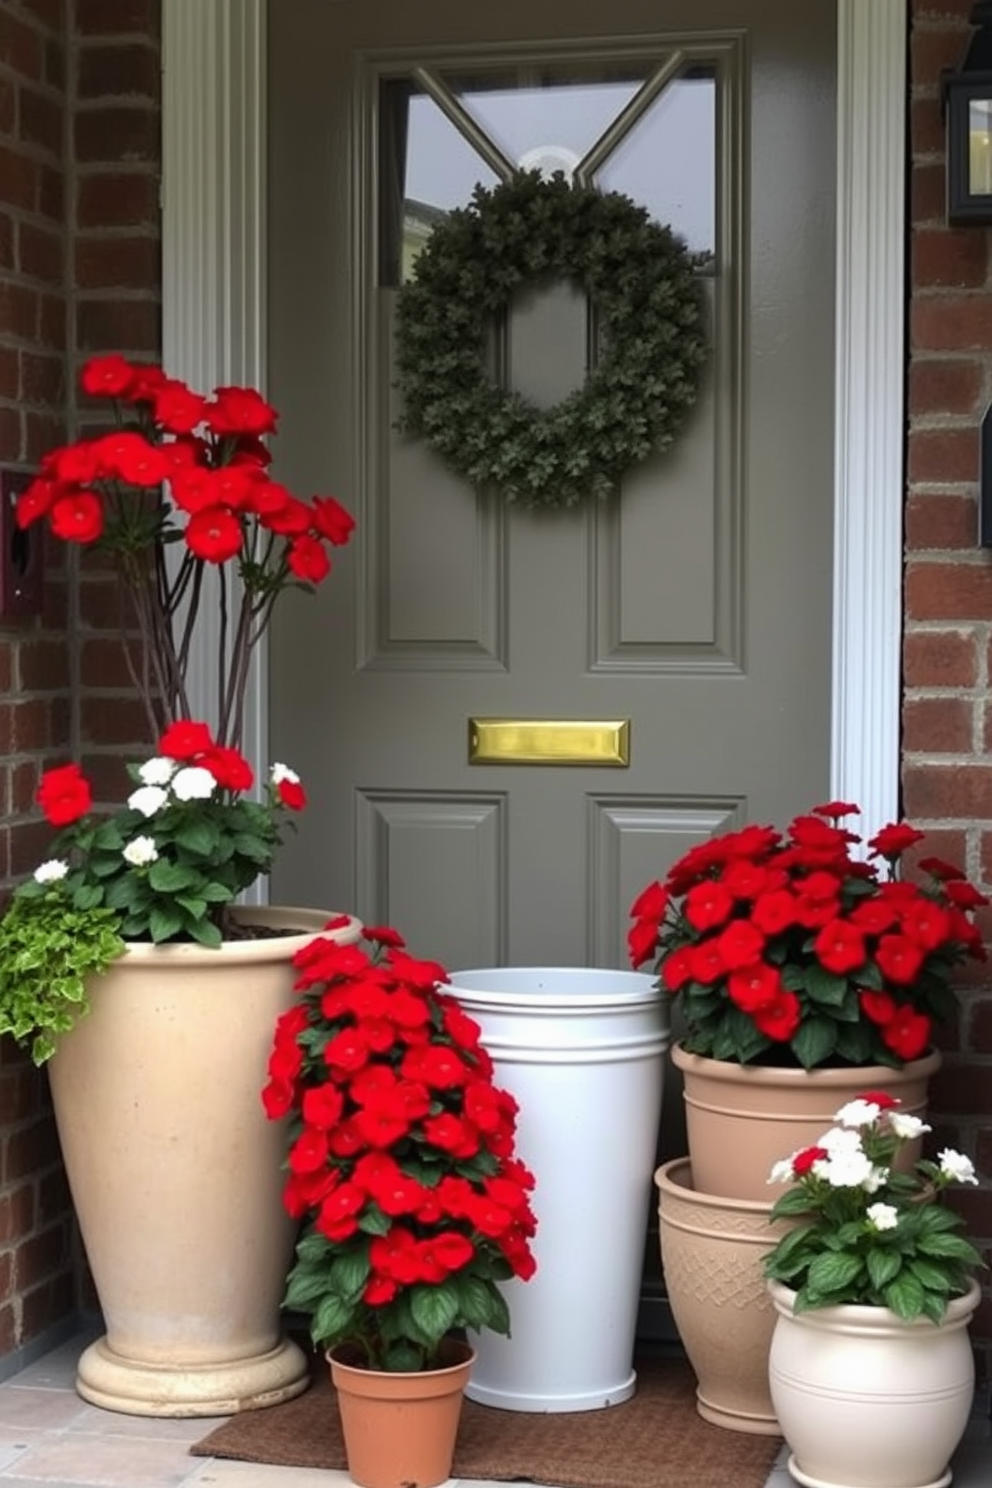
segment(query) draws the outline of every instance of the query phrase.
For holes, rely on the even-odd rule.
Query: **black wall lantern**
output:
[[[943,83],[946,129],[947,168],[947,218],[949,223],[959,225],[992,223],[992,0],[980,0],[972,8],[970,22],[975,28],[960,70],[945,73]]]

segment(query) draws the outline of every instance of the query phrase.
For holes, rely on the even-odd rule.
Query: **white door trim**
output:
[[[904,193],[907,15],[905,0],[838,0],[837,287],[835,500],[831,793],[862,805],[864,826],[871,830],[896,816],[899,801],[904,378]],[[264,388],[266,369],[266,0],[163,0],[163,356],[168,371],[205,389],[229,380]],[[268,762],[265,656],[256,665],[246,747],[260,768]],[[216,638],[206,633],[190,665],[195,696],[204,699]]]

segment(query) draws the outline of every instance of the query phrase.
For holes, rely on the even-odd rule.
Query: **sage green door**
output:
[[[430,0],[286,0],[270,6],[270,394],[281,411],[277,474],[303,495],[335,493],[357,516],[358,535],[317,597],[295,596],[277,611],[268,666],[272,755],[301,771],[312,803],[280,858],[272,893],[278,900],[346,909],[401,929],[414,951],[456,968],[510,963],[624,965],[628,904],[688,844],[747,820],[782,821],[828,793],[833,467],[835,7],[787,0],[507,1],[496,7]],[[533,512],[507,505],[497,490],[472,490],[421,442],[398,431],[391,342],[397,289],[438,217],[496,179],[499,158],[548,171],[588,166],[594,184],[632,196],[700,253],[713,343],[700,399],[678,443],[628,472],[611,499],[574,510]],[[591,336],[589,309],[569,285],[548,285],[520,298],[507,319],[503,360],[515,388],[547,407],[583,381]],[[471,762],[470,719],[630,725],[625,763]]]

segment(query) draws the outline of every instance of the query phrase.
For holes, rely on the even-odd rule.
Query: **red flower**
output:
[[[710,985],[718,981],[728,968],[723,958],[718,940],[711,938],[689,949],[689,960],[691,968],[691,979],[706,985]]]
[[[881,937],[875,952],[875,958],[880,971],[887,980],[899,986],[910,986],[917,980],[925,956],[919,946],[905,935],[887,934]]]
[[[838,919],[830,922],[821,929],[814,942],[814,951],[821,965],[830,972],[842,976],[865,964],[866,948],[864,939],[857,927]]]
[[[950,937],[951,921],[947,911],[934,902],[921,896],[916,904],[901,916],[901,927],[904,934],[925,952],[932,952],[944,944]]]
[[[401,1225],[394,1225],[386,1235],[372,1237],[369,1248],[369,1259],[373,1273],[389,1278],[402,1285],[414,1284],[420,1278],[420,1265],[417,1240],[411,1231]]]
[[[629,960],[635,970],[652,957],[658,932],[657,921],[646,919],[634,921],[628,932],[627,940]]]
[[[314,530],[322,537],[333,545],[340,546],[347,543],[355,527],[354,517],[333,497],[322,498],[314,497],[312,504],[313,524]]]
[[[329,1041],[324,1050],[324,1061],[332,1072],[353,1073],[359,1070],[367,1063],[369,1050],[365,1041],[357,1029],[347,1028],[339,1032]]]
[[[926,1052],[931,1042],[932,1025],[929,1016],[917,1012],[907,1004],[897,1008],[895,1016],[881,1028],[882,1038],[889,1049],[901,1059],[906,1061],[918,1058]]]
[[[793,895],[784,888],[770,892],[761,894],[755,901],[751,913],[751,921],[765,936],[773,937],[783,932],[796,922],[797,903]]]
[[[212,399],[205,403],[206,422],[213,433],[223,436],[247,434],[262,435],[276,431],[277,413],[254,389],[237,387],[221,387],[216,389]]]
[[[471,1072],[454,1049],[435,1044],[424,1044],[410,1048],[401,1062],[401,1073],[408,1079],[419,1081],[434,1089],[450,1089],[465,1084]]]
[[[676,949],[665,956],[660,965],[661,979],[666,989],[671,993],[677,993],[687,981],[695,977],[694,964],[694,954],[697,947],[685,946]],[[721,960],[719,968],[722,972],[723,966]]]
[[[79,489],[55,499],[49,511],[49,520],[52,532],[62,540],[85,545],[95,541],[101,536],[104,529],[104,509],[101,497],[87,490]]]
[[[278,780],[276,790],[279,798],[283,805],[292,810],[297,811],[304,809],[307,803],[306,791],[300,781],[288,778]]]
[[[741,969],[756,962],[760,957],[765,945],[765,936],[748,920],[735,920],[723,930],[717,938],[717,944],[724,966],[729,970]]]
[[[198,762],[211,773],[219,786],[232,791],[243,792],[251,789],[254,779],[253,772],[249,763],[237,749],[215,745],[203,753]]]
[[[745,859],[736,859],[728,864],[724,870],[720,882],[735,899],[754,900],[767,887],[768,873],[765,867]]]
[[[960,868],[940,858],[931,856],[920,860],[919,866],[922,871],[927,873],[932,877],[945,882],[965,880],[966,876]]]
[[[314,1172],[324,1167],[328,1154],[328,1140],[326,1132],[306,1126],[290,1149],[288,1159],[290,1170],[298,1174]]]
[[[152,444],[141,434],[129,431],[120,431],[104,436],[96,442],[94,452],[105,475],[120,480],[126,484],[147,488],[158,486],[168,476],[168,464],[158,447]]]
[[[294,1080],[273,1076],[262,1090],[262,1101],[267,1117],[272,1120],[280,1119],[288,1114],[292,1107],[295,1095]]]
[[[885,1091],[870,1090],[862,1093],[860,1098],[866,1102],[877,1105],[881,1111],[892,1110],[901,1104],[900,1100]]]
[[[826,817],[831,819],[835,819],[854,814],[860,814],[860,807],[855,804],[842,801],[832,801],[812,808],[813,814]]]
[[[168,727],[160,737],[157,747],[159,754],[180,762],[187,762],[195,760],[215,747],[211,732],[207,724],[188,720],[179,720]]]
[[[323,545],[318,539],[305,533],[294,538],[289,547],[287,557],[288,567],[295,577],[306,583],[319,584],[329,574],[331,565]]]
[[[61,488],[58,482],[45,476],[38,476],[16,498],[15,521],[18,529],[25,530],[48,513]]]
[[[156,422],[169,432],[175,434],[189,434],[203,421],[205,400],[202,396],[194,392],[184,383],[177,379],[166,379],[153,395],[153,416]]]
[[[869,840],[869,848],[877,855],[892,860],[899,858],[906,850],[918,842],[924,840],[925,834],[905,823],[896,823],[885,826],[873,837]]]
[[[633,918],[651,920],[659,924],[666,912],[670,897],[668,892],[660,882],[656,881],[647,886],[635,900],[629,912]]]
[[[683,912],[690,925],[701,933],[725,924],[733,910],[734,902],[731,894],[725,885],[718,881],[710,880],[691,888],[685,897]]]
[[[37,790],[37,801],[49,823],[58,828],[65,827],[85,816],[92,808],[92,796],[89,784],[76,763],[45,772]]]
[[[947,898],[958,908],[966,910],[986,906],[989,902],[988,898],[977,890],[969,882],[961,880],[949,880],[944,883],[943,888]]]
[[[727,981],[730,999],[745,1013],[752,1014],[775,1001],[782,989],[780,971],[762,962],[732,973]]]
[[[890,901],[877,898],[861,899],[850,914],[850,921],[867,934],[878,935],[889,929],[899,921],[899,909]]]
[[[792,1160],[792,1167],[793,1173],[797,1178],[802,1177],[809,1173],[816,1162],[830,1158],[828,1150],[821,1146],[815,1145],[802,1150],[795,1154]]]
[[[891,1022],[895,1015],[897,1008],[895,1000],[886,992],[873,991],[869,989],[859,989],[859,1002],[861,1007],[870,1021],[880,1026]]]
[[[795,993],[784,989],[773,1001],[757,1010],[753,1015],[754,1025],[764,1034],[776,1042],[788,1042],[797,1030],[801,1020],[801,1005]]]
[[[80,377],[81,388],[91,397],[125,398],[134,385],[136,369],[120,355],[113,354],[89,359],[83,366]]]
[[[215,506],[193,513],[183,532],[186,544],[195,557],[207,562],[220,564],[232,558],[240,551],[242,543],[242,530],[239,520],[224,507]]]
[[[277,534],[289,537],[300,536],[309,532],[311,519],[310,510],[303,502],[292,496],[287,494],[286,500],[274,510],[259,511],[259,520],[266,529]]]
[[[394,928],[386,926],[373,926],[364,928],[363,933],[365,939],[381,945],[399,949],[404,947],[406,943],[404,937]]]
[[[339,1089],[332,1082],[326,1082],[320,1085],[306,1089],[302,1097],[302,1114],[304,1122],[311,1128],[328,1131],[335,1127],[340,1120],[344,1106],[344,1099]]]

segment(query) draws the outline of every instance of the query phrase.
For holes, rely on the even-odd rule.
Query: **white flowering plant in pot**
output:
[[[787,1220],[792,1227],[765,1257],[765,1275],[795,1292],[793,1312],[845,1305],[884,1307],[907,1321],[924,1317],[940,1323],[950,1300],[967,1293],[971,1271],[984,1265],[981,1254],[961,1232],[964,1220],[943,1201],[950,1184],[976,1184],[975,1168],[968,1157],[947,1147],[933,1160],[922,1158],[906,1171],[895,1166],[899,1151],[931,1130],[919,1117],[899,1110],[899,1102],[885,1092],[868,1091],[835,1112],[835,1125],[815,1143],[774,1164],[769,1182],[791,1185],[772,1207],[770,1221]]]
[[[259,876],[269,871],[285,825],[307,802],[298,774],[284,764],[273,765],[260,800],[250,797],[255,784],[251,765],[236,748],[217,744],[207,724],[191,720],[172,723],[159,738],[155,756],[127,768],[134,787],[122,808],[107,816],[94,813],[92,787],[77,764],[48,770],[41,780],[37,799],[48,822],[57,829],[49,858],[17,889],[0,925],[0,1033],[10,1033],[40,1065],[55,1052],[56,1042],[87,1010],[86,977],[102,971],[133,942],[160,944],[187,941],[215,948],[239,933],[228,908]]]

